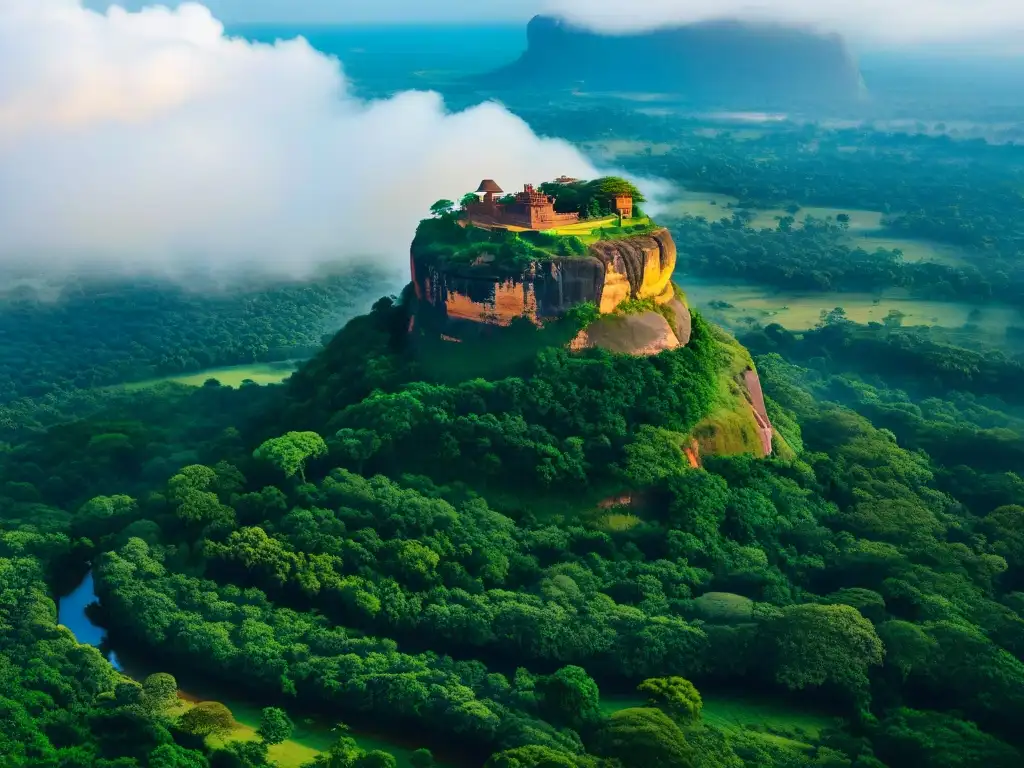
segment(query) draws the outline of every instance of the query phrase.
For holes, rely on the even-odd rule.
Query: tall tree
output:
[[[270,707],[262,709],[258,734],[266,743],[272,745],[279,744],[290,739],[294,729],[294,724],[284,711],[275,707]]]
[[[310,431],[300,432],[292,431],[283,436],[267,440],[254,451],[254,457],[265,460],[275,465],[289,478],[297,474],[305,483],[305,464],[308,459],[327,455],[328,448],[324,440],[319,434]]]

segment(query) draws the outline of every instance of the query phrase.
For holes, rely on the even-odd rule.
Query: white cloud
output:
[[[631,0],[544,0],[545,12],[562,16],[571,21],[605,32],[634,31],[674,24],[721,19],[738,19],[756,21],[775,21],[812,26],[825,31],[845,33],[856,38],[888,43],[908,43],[957,41],[1006,36],[1010,33],[1024,31],[1024,2],[1017,0]]]
[[[353,0],[204,0],[204,4],[220,19],[228,23],[363,23],[370,22],[391,23],[432,22],[463,23],[469,21],[486,21],[513,20],[526,22],[540,0],[430,0],[374,0],[370,2],[357,2]],[[104,10],[113,4],[135,9],[154,4],[151,0],[85,0],[85,6]],[[176,6],[182,0],[163,0],[162,4]]]
[[[582,177],[592,172],[587,163],[568,143],[537,138],[525,124],[495,104],[449,115],[437,94],[408,92],[382,102],[360,102],[348,92],[340,65],[299,40],[264,46],[225,37],[221,26],[204,7],[187,3],[173,11],[156,7],[133,14],[114,7],[105,14],[85,10],[79,0],[0,0],[0,264],[73,268],[97,265],[139,269],[200,265],[230,267],[251,262],[293,273],[320,263],[365,256],[405,264],[415,224],[434,200],[474,189],[482,177],[495,177],[505,188],[566,173]]]

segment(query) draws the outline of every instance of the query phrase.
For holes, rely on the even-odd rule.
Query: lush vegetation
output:
[[[488,229],[459,223],[461,214],[452,200],[439,200],[431,208],[432,218],[421,221],[413,245],[417,257],[431,261],[444,261],[448,266],[487,264],[521,270],[532,262],[587,255],[588,245],[598,241],[650,234],[659,228],[637,208],[631,221],[617,222],[608,219],[614,212],[614,197],[619,194],[630,195],[637,203],[646,200],[632,183],[616,177],[604,177],[590,182],[544,183],[539,189],[555,199],[555,209],[560,212],[581,214],[582,222],[563,231],[515,231],[503,229]],[[477,201],[476,194],[466,194],[461,202],[464,206]],[[513,203],[515,198],[509,194],[501,202]],[[593,225],[588,227],[588,220],[593,220]]]
[[[603,177],[590,181],[577,181],[565,183],[549,182],[540,185],[540,191],[554,198],[556,211],[567,213],[579,213],[582,219],[599,219],[616,213],[614,203],[616,196],[627,196],[633,199],[634,207],[634,216],[642,216],[642,212],[638,212],[637,205],[646,202],[646,198],[634,184],[619,177]]]
[[[670,227],[682,255],[681,266],[698,274],[744,280],[780,288],[811,291],[872,292],[890,288],[902,288],[922,297],[982,302],[994,299],[1015,302],[1021,301],[1019,286],[997,279],[974,266],[907,261],[900,250],[881,247],[869,249],[850,239],[846,222],[808,218],[798,227],[792,215],[782,216],[775,229],[756,228],[750,224],[754,212],[744,211],[711,223],[704,218],[686,217],[672,222]]]
[[[410,291],[349,322],[283,386],[75,390],[6,404],[0,447],[0,761],[15,768],[257,768],[272,764],[297,721],[312,714],[385,730],[412,749],[412,767],[505,768],[897,768],[1012,768],[1024,762],[1024,500],[1024,412],[1020,398],[1021,360],[989,348],[956,346],[943,331],[904,327],[898,313],[871,326],[854,324],[837,308],[806,333],[753,325],[741,337],[761,375],[776,436],[774,456],[760,460],[723,440],[693,469],[685,453],[710,422],[724,425],[744,400],[735,380],[752,362],[748,352],[695,312],[689,345],[651,358],[530,347],[497,375],[429,362],[410,329]],[[1010,255],[1021,222],[998,187],[1015,173],[1015,149],[789,126],[743,141],[692,133],[685,152],[638,153],[635,165],[697,179],[754,207],[819,203],[885,211],[891,230],[928,219],[928,236],[953,240],[950,224],[980,201],[944,212],[929,195],[940,182],[988,195],[992,242],[961,244],[978,255],[973,278],[919,269],[894,253],[851,250],[846,219],[752,227],[747,213],[719,222],[683,218],[674,225],[691,267],[820,290],[901,286],[923,292],[986,285],[1011,302],[1019,281]],[[101,602],[89,613],[109,630],[111,646],[145,656],[164,672],[132,680],[57,625],[53,601],[91,567]],[[260,712],[244,741],[228,707],[215,701],[180,704],[172,674],[199,673],[232,699],[258,700]],[[359,745],[339,727],[335,744],[309,764],[313,768],[394,768],[393,755]],[[450,259],[471,237],[442,205],[419,232]],[[733,702],[736,689],[775,705],[773,715]],[[649,116],[623,128],[671,130]],[[503,240],[513,261],[534,244]],[[566,322],[593,321],[593,306],[579,308]],[[57,367],[39,368],[45,393]],[[650,311],[633,301],[622,312]]]
[[[536,231],[515,232],[503,229],[491,230],[473,226],[461,227],[454,212],[420,222],[413,245],[416,255],[448,264],[469,266],[479,263],[522,269],[534,261],[586,255],[587,249],[581,238]]]
[[[673,398],[683,389],[699,398],[700,363],[716,349],[697,315],[692,346],[648,360],[554,351],[538,358],[530,379],[448,385],[417,383],[393,329],[403,327],[401,305],[379,301],[372,314],[350,326],[290,384],[288,391],[208,388],[191,393],[192,404],[217,395],[224,423],[246,413],[232,404],[254,395],[286,398],[282,415],[249,430],[250,448],[208,438],[205,462],[183,465],[145,494],[98,464],[109,493],[84,500],[73,515],[48,506],[32,483],[8,483],[6,523],[10,573],[33,580],[91,558],[106,622],[119,642],[151,652],[172,671],[190,668],[287,708],[333,709],[354,722],[385,716],[436,749],[458,742],[465,760],[501,765],[686,765],[935,764],[949,748],[999,766],[1019,761],[1014,725],[1024,670],[1015,592],[1017,560],[1007,537],[1018,507],[1003,503],[993,511],[975,494],[966,505],[927,455],[902,449],[891,434],[842,406],[818,401],[824,385],[776,356],[763,359],[776,422],[800,459],[707,458],[705,470],[685,470],[678,441],[704,410]],[[701,697],[689,680],[701,687],[733,681],[765,691],[799,690],[846,721],[846,729],[807,734],[722,728],[701,719]],[[207,753],[198,762],[241,747],[211,748],[197,716],[142,710],[136,719],[169,735],[120,747],[84,740],[75,748],[120,759],[167,746]],[[592,467],[648,498],[629,527],[559,496],[565,488],[579,498]],[[121,679],[109,672],[81,696],[80,719],[140,705],[117,703]],[[650,703],[606,714],[599,690],[635,687]],[[266,755],[265,739],[232,760],[259,766]],[[35,616],[40,631],[54,632],[52,608]],[[320,375],[327,370],[349,385],[339,393]],[[55,750],[49,721],[30,718]],[[515,478],[517,503],[509,505],[504,478]],[[23,458],[19,448],[6,464],[13,472]]]
[[[232,364],[308,357],[320,347],[324,334],[366,307],[367,296],[380,291],[381,276],[366,270],[358,270],[306,282],[268,285],[254,280],[253,285],[229,288],[186,287],[170,282],[153,280],[115,281],[69,280],[56,287],[27,284],[0,294],[0,407],[19,399],[66,394],[71,391]]]
[[[664,179],[687,189],[732,196],[735,206],[705,217],[716,220],[740,213],[740,221],[717,226],[693,221],[680,223],[673,234],[679,235],[681,264],[685,266],[690,245],[694,246],[693,268],[714,274],[735,273],[757,282],[830,290],[857,290],[889,281],[932,296],[994,297],[1024,308],[1024,229],[1020,217],[1024,179],[1024,150],[1019,143],[989,143],[979,138],[957,142],[945,131],[932,136],[926,126],[876,130],[865,127],[835,128],[788,121],[741,126],[729,121],[709,126],[706,119],[652,116],[602,104],[600,108],[565,111],[520,108],[520,112],[539,132],[576,139],[599,151],[607,145],[631,145],[630,152],[618,151],[614,161],[639,175]],[[908,264],[889,248],[877,249],[846,237],[838,220],[827,226],[820,221],[805,235],[799,230],[805,206],[826,206],[851,215],[858,211],[873,211],[883,215],[881,236],[922,239],[960,247],[966,254],[962,264]],[[794,221],[771,223],[774,234],[746,231],[752,213],[768,209]]]

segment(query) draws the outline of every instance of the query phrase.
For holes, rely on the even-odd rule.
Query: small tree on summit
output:
[[[606,199],[621,195],[631,197],[635,203],[646,202],[646,199],[637,187],[627,180],[620,177],[609,176],[597,179],[588,184],[590,195]]]
[[[480,197],[475,193],[470,192],[462,196],[460,200],[460,205],[463,209],[471,205],[480,202]]]
[[[268,461],[276,466],[289,478],[297,474],[305,482],[305,463],[308,459],[326,455],[328,451],[327,445],[321,436],[314,432],[290,432],[283,436],[267,440],[254,451],[253,457]]]
[[[452,201],[447,199],[441,199],[434,203],[430,208],[430,212],[434,217],[441,218],[453,212],[456,204]]]

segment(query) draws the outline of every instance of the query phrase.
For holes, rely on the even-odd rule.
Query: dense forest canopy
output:
[[[410,749],[401,768],[770,768],[1015,768],[1024,762],[1024,454],[1023,360],[957,330],[850,320],[841,293],[899,288],[929,296],[1021,302],[1020,148],[869,130],[783,125],[744,138],[651,114],[550,110],[529,119],[587,145],[609,137],[648,144],[622,161],[633,171],[735,198],[720,217],[672,216],[683,264],[677,282],[694,272],[817,292],[826,310],[813,328],[747,322],[739,335],[760,374],[776,439],[771,458],[708,453],[692,468],[683,438],[720,405],[722,371],[745,353],[696,310],[689,345],[648,358],[549,347],[498,376],[437,377],[410,346],[411,293],[380,299],[371,278],[228,295],[214,305],[169,289],[138,285],[107,295],[85,292],[54,304],[9,294],[0,317],[6,381],[0,408],[0,762],[13,768],[395,768],[393,752],[359,740],[368,729]],[[97,387],[157,373],[216,366],[316,346],[325,318],[370,303],[280,386]],[[813,205],[878,212],[885,231],[954,243],[972,256],[960,266],[910,261],[894,250],[854,247],[851,218],[805,218],[799,211]],[[54,601],[90,569],[99,603],[87,613],[107,630],[111,648],[150,660],[153,673],[122,672],[58,624]],[[299,757],[297,732],[318,717],[331,718],[321,755]],[[191,673],[219,687],[225,701],[179,700],[178,683]],[[425,225],[441,243],[453,224],[446,209]],[[251,727],[234,722],[239,699],[259,704]],[[749,715],[755,696],[777,714]],[[780,211],[767,227],[754,221],[767,208]]]
[[[386,278],[372,269],[356,269],[306,282],[269,282],[253,278],[250,285],[212,288],[157,279],[73,279],[22,284],[0,293],[0,406],[16,400],[234,364],[309,357],[320,345],[324,335],[370,305],[370,297],[385,289]]]

